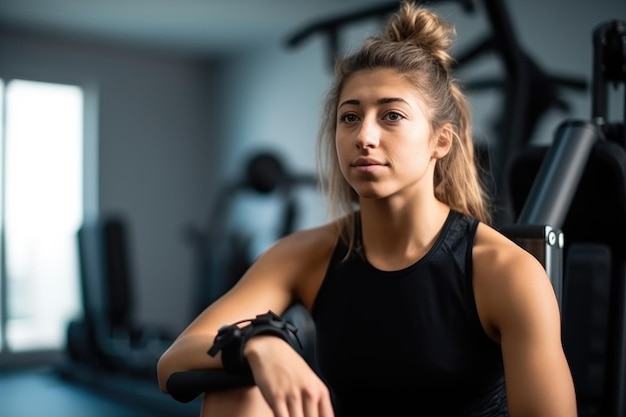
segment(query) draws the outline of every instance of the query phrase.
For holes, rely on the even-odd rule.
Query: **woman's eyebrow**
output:
[[[348,99],[339,104],[338,108],[340,108],[345,105],[359,105],[360,103],[360,101],[356,99]]]
[[[410,106],[410,105],[407,101],[402,98],[396,97],[391,97],[387,98],[381,98],[377,100],[377,104],[387,104],[397,102],[402,102]]]
[[[388,97],[384,98],[381,98],[377,100],[377,104],[386,104],[396,102],[402,102],[410,106],[410,105],[407,101],[402,98],[396,97]],[[345,105],[361,105],[360,100],[354,99],[349,99],[344,101],[337,107],[340,108]]]

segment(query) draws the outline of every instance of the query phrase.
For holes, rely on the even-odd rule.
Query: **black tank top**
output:
[[[479,321],[472,285],[472,249],[478,221],[451,210],[436,243],[423,258],[407,268],[390,272],[378,270],[356,251],[344,262],[348,247],[340,240],[335,249],[325,277],[313,306],[312,316],[316,324],[316,359],[319,372],[331,389],[337,416],[368,416],[378,409],[404,409],[411,415],[429,416],[480,417],[508,416],[500,346],[488,337]]]

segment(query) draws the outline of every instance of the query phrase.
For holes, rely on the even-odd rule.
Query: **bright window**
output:
[[[3,255],[5,260],[2,276],[4,292],[0,301],[5,303],[0,328],[6,346],[0,346],[1,351],[15,352],[54,349],[64,347],[67,322],[80,312],[80,297],[75,233],[83,220],[83,143],[84,97],[82,87],[21,80],[9,80],[1,93],[4,104],[3,149],[1,162],[2,168],[2,224],[4,231]]]

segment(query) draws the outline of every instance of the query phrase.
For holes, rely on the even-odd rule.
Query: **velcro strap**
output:
[[[251,374],[249,365],[243,354],[243,350],[247,341],[254,336],[263,335],[270,335],[278,337],[289,343],[294,349],[302,351],[303,347],[297,335],[298,329],[292,324],[286,321],[270,310],[267,313],[258,315],[253,319],[242,320],[232,324],[221,327],[214,341],[213,346],[206,352],[213,357],[220,351],[222,352],[222,363],[225,370],[240,374]],[[239,323],[249,322],[244,326],[239,328]]]

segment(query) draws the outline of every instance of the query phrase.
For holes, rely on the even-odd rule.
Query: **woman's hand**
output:
[[[276,417],[334,417],[334,413],[329,389],[304,359],[285,341],[275,336],[261,335],[249,339],[244,349],[244,354],[252,370],[255,381],[265,399]]]

